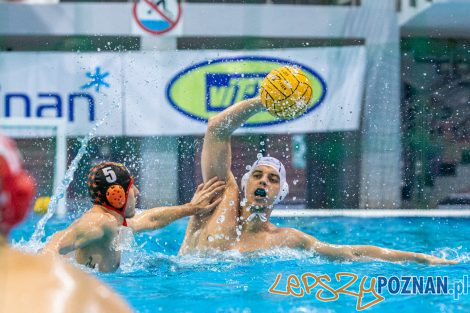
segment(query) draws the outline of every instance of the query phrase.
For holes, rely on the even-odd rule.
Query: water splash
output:
[[[26,253],[33,254],[42,249],[44,243],[40,242],[28,242],[24,239],[22,238],[18,241],[12,241],[11,246],[17,250]]]
[[[42,239],[45,235],[45,226],[50,219],[55,213],[57,209],[59,201],[64,198],[68,187],[74,178],[74,174],[78,167],[79,163],[84,155],[86,154],[89,141],[94,138],[99,127],[106,121],[109,116],[119,105],[114,105],[94,126],[88,134],[80,140],[80,149],[67,170],[64,178],[54,192],[49,203],[47,212],[38,223],[32,236],[26,247],[29,250],[34,249],[36,253],[40,248]]]
[[[304,251],[286,248],[276,248],[269,250],[265,250],[248,253],[241,253],[237,250],[221,251],[208,249],[201,251],[195,251],[191,254],[179,255],[167,255],[160,252],[148,251],[140,247],[135,247],[131,250],[123,251],[120,269],[121,273],[136,273],[141,271],[150,273],[159,272],[165,273],[186,271],[197,272],[223,272],[246,267],[262,265],[273,265],[273,263],[280,262],[292,261],[311,266],[312,265],[327,264],[330,262],[312,251]]]
[[[470,253],[466,252],[462,252],[462,246],[459,247],[455,248],[446,247],[440,248],[439,248],[433,251],[432,255],[449,260],[455,260],[462,263],[467,263],[470,259]]]

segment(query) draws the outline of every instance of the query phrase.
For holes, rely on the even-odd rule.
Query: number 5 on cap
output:
[[[115,173],[111,167],[105,167],[107,168],[103,168],[103,170],[102,170],[106,178],[106,180],[108,183],[112,183],[115,182],[117,177]]]

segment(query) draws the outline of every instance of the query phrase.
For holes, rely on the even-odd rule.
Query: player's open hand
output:
[[[194,214],[206,214],[212,212],[212,210],[218,206],[222,199],[223,192],[225,188],[225,182],[219,180],[216,176],[205,183],[199,185],[190,203],[190,204],[194,209]]]
[[[423,255],[422,259],[421,260],[420,259],[421,263],[432,265],[447,265],[458,264],[459,262],[455,260],[448,260],[441,258],[429,255]]]

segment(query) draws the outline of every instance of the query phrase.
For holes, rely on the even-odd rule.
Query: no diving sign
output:
[[[138,27],[138,31],[157,35],[161,35],[169,32],[175,29],[179,24],[182,13],[181,3],[177,0],[140,0],[134,2],[133,9],[133,14],[135,23]]]

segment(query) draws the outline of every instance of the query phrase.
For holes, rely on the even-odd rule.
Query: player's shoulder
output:
[[[114,291],[94,277],[83,272],[68,264],[62,260],[58,259],[48,263],[56,270],[60,268],[62,273],[67,273],[69,277],[73,279],[76,286],[77,287],[73,295],[70,300],[76,305],[74,306],[83,305],[84,308],[92,306],[98,307],[103,312],[107,311],[118,312],[129,312],[131,311],[127,303],[120,298]],[[57,277],[56,279],[62,280],[62,277]]]
[[[123,300],[108,287],[93,277],[83,272],[59,258],[51,257],[47,255],[33,255],[11,249],[8,267],[9,272],[16,277],[16,282],[28,282],[27,285],[10,282],[8,286],[11,294],[18,294],[19,291],[27,295],[27,299],[32,303],[38,301],[37,305],[42,308],[48,308],[43,312],[48,312],[52,311],[48,304],[40,301],[40,299],[48,298],[56,294],[62,290],[64,285],[69,285],[73,280],[73,287],[68,292],[68,296],[63,299],[59,299],[62,304],[71,308],[70,312],[85,312],[88,308],[93,307],[98,308],[97,312],[131,312],[127,303]],[[0,281],[0,288],[3,282]]]
[[[89,211],[83,215],[80,219],[80,223],[82,226],[91,227],[101,227],[114,228],[119,227],[118,222],[114,216],[112,214],[108,213],[100,212]]]
[[[293,228],[275,227],[271,232],[277,235],[294,236],[298,236],[300,232],[300,231],[297,230]]]
[[[126,302],[120,297],[110,288],[95,278],[82,272],[81,272],[67,264],[68,269],[73,275],[79,287],[77,290],[80,301],[86,299],[87,304],[99,307],[104,312],[131,312],[131,310]]]
[[[284,240],[301,243],[303,243],[307,241],[311,241],[312,239],[316,241],[317,239],[312,236],[294,228],[277,228],[275,231],[277,235],[283,237]]]

